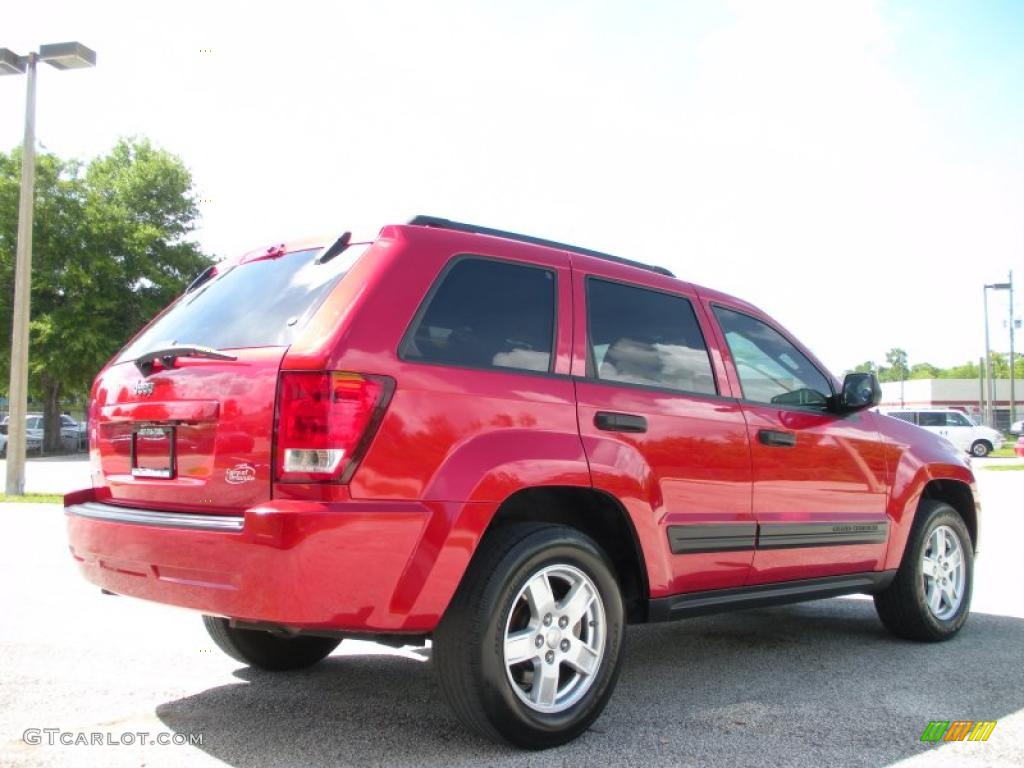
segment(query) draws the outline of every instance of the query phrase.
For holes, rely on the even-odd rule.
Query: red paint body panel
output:
[[[897,567],[919,498],[930,480],[962,482],[976,496],[970,469],[942,440],[906,423],[865,412],[844,417],[747,403],[711,307],[719,302],[772,322],[752,305],[669,277],[576,253],[489,236],[412,226],[388,226],[331,291],[290,346],[232,350],[238,361],[183,358],[148,377],[153,393],[135,392],[142,377],[131,363],[109,366],[96,378],[90,406],[90,444],[95,488],[67,496],[67,506],[93,501],[141,509],[244,517],[242,532],[228,532],[109,522],[68,515],[70,548],[87,579],[108,590],[243,620],[368,632],[430,632],[437,625],[501,503],[520,490],[549,485],[596,489],[617,501],[635,533],[651,597]],[[398,346],[433,284],[453,260],[467,254],[546,267],[556,275],[556,327],[549,373],[443,366],[399,359]],[[691,300],[706,340],[719,396],[697,395],[588,379],[585,279],[587,274],[666,292]],[[397,387],[349,483],[271,482],[278,375],[289,370],[333,370],[389,376]],[[671,526],[865,522],[889,522],[889,542],[878,544],[672,554],[667,534]],[[132,477],[130,467],[132,431],[153,426],[176,428],[178,473],[173,479]],[[643,415],[649,425],[644,433],[609,432],[595,427],[596,411]],[[761,428],[796,434],[793,448],[766,447],[757,440]],[[252,253],[250,263],[268,257],[265,247]],[[147,447],[159,457],[161,434]]]
[[[649,586],[652,598],[684,592],[742,586],[749,572],[754,552],[744,551],[671,555],[666,544],[669,525],[752,523],[751,496],[751,466],[742,411],[733,400],[606,382],[579,380],[576,385],[579,425],[595,486],[626,504],[647,558]],[[594,258],[578,257],[574,258],[575,308],[585,307],[586,276],[621,279],[624,268]],[[603,431],[594,426],[597,411],[617,412],[644,416],[648,429],[641,434]],[[697,304],[696,293],[687,285],[656,274],[639,276],[632,269],[625,274],[631,284],[666,290]],[[587,351],[585,334],[577,334],[576,359],[586,360]],[[586,315],[577,309],[577,327],[586,328]]]

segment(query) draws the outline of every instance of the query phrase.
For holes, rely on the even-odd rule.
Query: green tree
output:
[[[856,366],[849,372],[864,373],[878,373],[878,366],[872,361],[865,361]]]
[[[880,367],[878,374],[880,381],[890,382],[907,380],[909,372],[907,354],[903,349],[897,348],[892,348],[886,355],[886,361],[888,365]]]
[[[43,400],[47,450],[59,447],[59,404],[61,397],[85,395],[97,371],[144,323],[184,289],[189,280],[212,263],[187,236],[193,230],[198,211],[190,173],[179,158],[142,140],[120,140],[110,153],[84,164],[43,153],[37,157],[36,204],[33,233],[33,281],[30,334],[30,389]],[[0,292],[0,368],[4,390],[8,382],[18,193],[20,180],[20,150],[7,155],[0,153],[0,283],[9,288]]]
[[[910,369],[908,379],[928,379],[939,378],[941,371],[938,367],[926,362],[914,364]]]
[[[940,369],[938,378],[957,379],[978,379],[980,376],[980,370],[978,364],[974,362],[968,362],[961,365],[946,369]]]
[[[1005,355],[998,352],[992,351],[989,358],[990,362],[991,376],[998,379],[1005,378],[1009,378],[1009,358],[1008,354]]]

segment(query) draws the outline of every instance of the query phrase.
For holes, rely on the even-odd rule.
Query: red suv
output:
[[[196,609],[219,648],[242,663],[273,670],[304,668],[323,659],[347,636],[411,645],[431,639],[442,690],[464,724],[485,735],[535,749],[566,742],[584,731],[604,709],[620,669],[625,625],[854,593],[871,593],[884,626],[900,637],[936,641],[955,635],[968,616],[980,510],[971,468],[951,445],[920,428],[867,410],[880,396],[873,374],[851,374],[841,383],[791,335],[750,303],[678,280],[667,271],[574,246],[428,217],[385,227],[373,242],[281,245],[212,267],[119,353],[99,375],[91,393],[89,424],[93,487],[65,497],[71,553],[87,579],[107,591]]]

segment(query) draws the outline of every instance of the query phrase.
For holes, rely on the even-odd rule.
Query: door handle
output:
[[[759,442],[767,446],[776,447],[794,447],[796,444],[796,435],[791,432],[779,431],[775,430],[761,429],[758,433]]]
[[[642,416],[631,414],[598,411],[595,415],[594,422],[596,427],[601,430],[637,433],[643,433],[647,431],[647,420]]]

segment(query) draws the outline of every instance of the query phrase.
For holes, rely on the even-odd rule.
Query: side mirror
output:
[[[841,412],[850,412],[878,405],[881,400],[882,392],[877,377],[874,373],[849,373],[844,380],[841,393],[830,398],[833,410]]]

